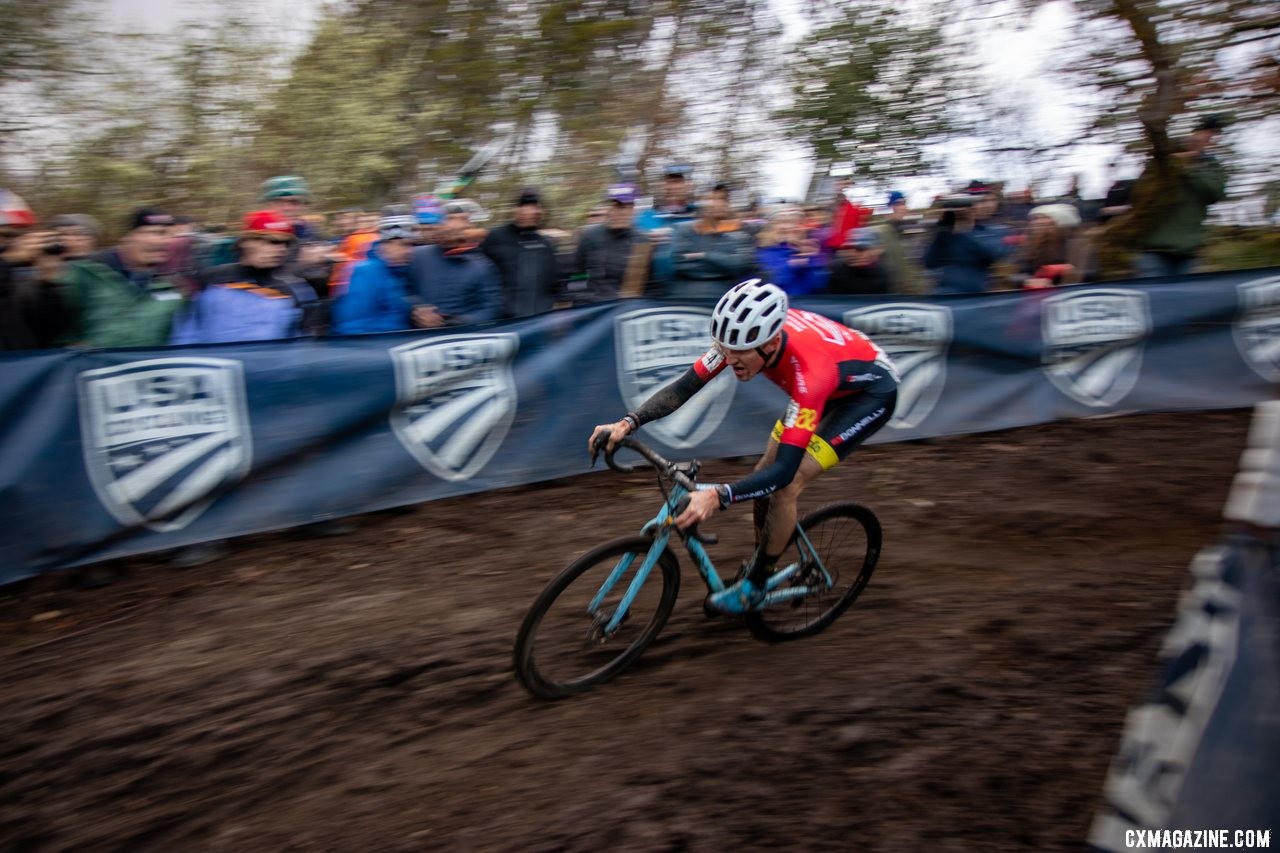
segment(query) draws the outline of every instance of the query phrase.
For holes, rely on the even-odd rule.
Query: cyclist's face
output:
[[[717,344],[716,348],[739,381],[748,381],[763,369],[765,360],[756,349],[746,350],[729,350]]]

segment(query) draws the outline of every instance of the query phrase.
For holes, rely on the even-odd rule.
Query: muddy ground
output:
[[[176,572],[154,557],[123,563],[124,579],[102,590],[76,590],[58,576],[0,592],[0,850],[725,850],[768,847],[867,851],[1080,849],[1128,708],[1151,684],[1154,656],[1196,550],[1213,540],[1248,426],[1247,411],[1099,419],[978,436],[868,448],[811,488],[806,506],[855,497],[878,511],[887,533],[881,566],[855,606],[824,635],[774,647],[755,642],[738,623],[704,619],[700,584],[683,554],[684,583],[675,616],[636,668],[585,697],[550,704],[531,699],[512,677],[510,648],[524,610],[551,576],[588,545],[635,530],[656,508],[652,477],[606,473],[424,505],[405,514],[365,516],[354,534],[321,540],[281,534],[242,539],[231,557],[198,569]],[[723,534],[712,555],[727,566],[745,556],[750,512],[740,507],[708,527]],[[738,476],[742,463],[709,464],[708,480]]]

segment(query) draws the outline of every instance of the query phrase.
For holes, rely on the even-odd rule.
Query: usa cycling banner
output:
[[[341,338],[138,350],[63,351],[4,355],[0,384],[0,584],[52,569],[584,472],[586,437],[594,424],[619,417],[691,365],[709,347],[710,302],[623,300],[486,326]],[[901,378],[897,412],[873,442],[988,431],[1107,413],[1240,407],[1271,397],[1280,373],[1280,269],[956,297],[811,297],[796,304],[864,331],[893,358]],[[788,400],[764,378],[741,384],[726,372],[673,415],[644,429],[648,439],[671,457],[742,455],[759,451]]]

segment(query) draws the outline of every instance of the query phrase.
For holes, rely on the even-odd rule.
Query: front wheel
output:
[[[808,593],[801,597],[746,614],[745,623],[755,638],[768,642],[779,642],[814,635],[830,625],[851,605],[867,584],[877,563],[881,548],[882,532],[878,519],[870,509],[854,503],[837,503],[821,508],[799,521],[797,534],[777,564],[781,568],[799,561],[800,568],[780,590],[807,587]]]
[[[618,626],[611,630],[608,625],[654,542],[647,537],[629,537],[601,545],[574,561],[548,584],[529,610],[519,630],[513,653],[517,677],[533,695],[547,699],[564,698],[609,681],[635,660],[660,632],[674,607],[680,582],[678,562],[670,550],[665,548]],[[617,577],[598,603],[594,602],[613,575]]]

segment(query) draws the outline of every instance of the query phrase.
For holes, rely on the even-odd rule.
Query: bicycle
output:
[[[679,562],[668,543],[674,529],[682,539],[710,594],[726,588],[704,546],[717,543],[714,534],[675,528],[674,522],[697,487],[698,461],[673,463],[632,437],[618,443],[638,453],[655,469],[664,501],[657,515],[643,526],[639,535],[615,539],[586,552],[553,578],[531,606],[520,627],[514,649],[515,672],[527,690],[539,698],[556,699],[574,695],[611,680],[635,661],[659,634],[673,610],[680,584]],[[879,558],[883,531],[873,511],[854,502],[837,502],[802,517],[782,559],[767,583],[763,606],[743,617],[748,629],[758,640],[775,643],[814,635],[833,623],[864,590]],[[613,452],[605,452],[607,466],[621,473],[631,473],[637,466],[616,463]],[[857,563],[849,586],[840,587],[842,569]],[[645,585],[656,567],[661,588]],[[703,600],[707,616],[720,616]],[[629,584],[621,583],[635,565]],[[561,667],[557,654],[570,659]]]

